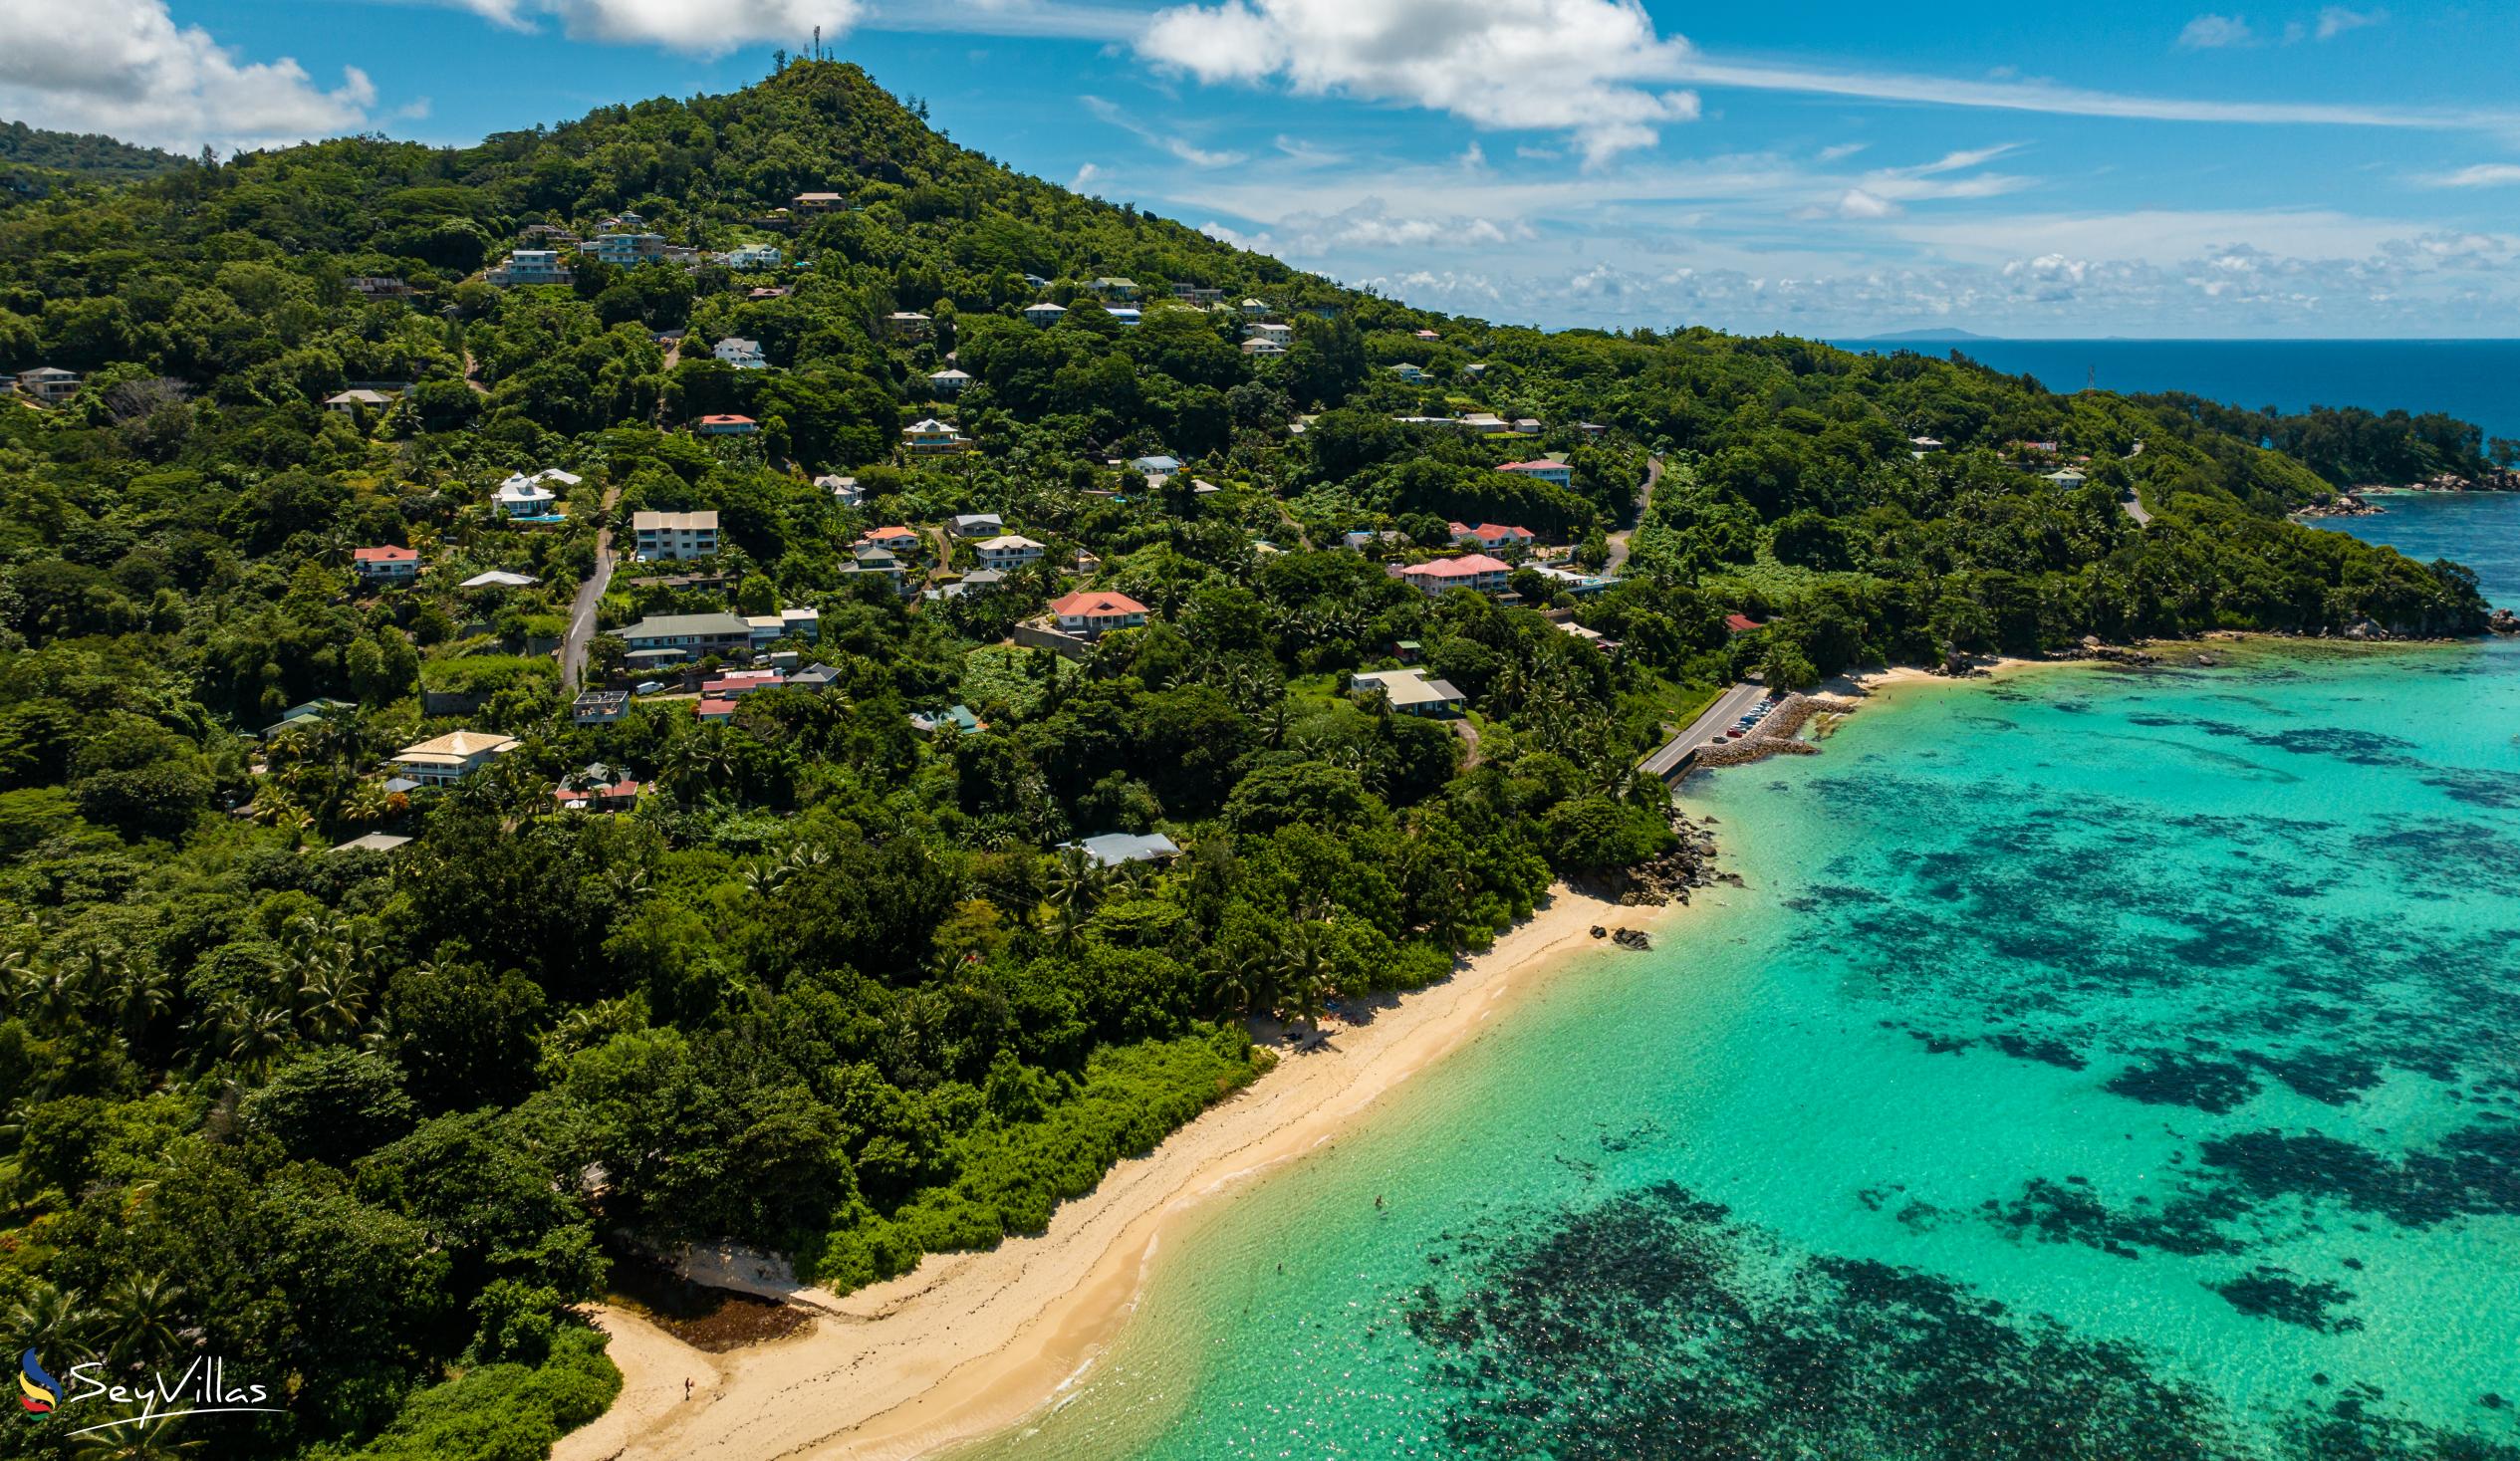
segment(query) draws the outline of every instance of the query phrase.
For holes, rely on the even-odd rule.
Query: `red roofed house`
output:
[[[1455,545],[1492,549],[1510,546],[1528,546],[1536,541],[1536,535],[1523,527],[1483,523],[1473,527],[1457,521],[1447,525]]]
[[[1485,554],[1470,554],[1457,558],[1436,560],[1400,569],[1398,575],[1402,580],[1431,598],[1457,588],[1468,588],[1484,594],[1501,594],[1507,591],[1510,566]]]
[[[738,414],[712,414],[700,416],[693,428],[696,434],[711,435],[736,435],[751,434],[757,430],[757,422],[751,417]]]
[[[889,525],[866,530],[860,537],[860,543],[882,548],[896,554],[915,552],[920,545],[920,537],[914,530],[905,526]]]
[[[1514,462],[1501,465],[1497,470],[1527,476],[1561,487],[1572,488],[1572,469],[1570,464],[1541,458],[1527,461]]]
[[[1736,612],[1727,615],[1724,622],[1729,633],[1737,634],[1751,631],[1764,627],[1763,622],[1752,619],[1741,613]]]
[[[554,791],[555,802],[562,809],[601,812],[632,811],[643,789],[642,783],[626,778],[612,784],[582,788],[561,787]]]
[[[393,582],[407,583],[415,578],[418,567],[418,552],[409,547],[378,546],[353,549],[353,568],[362,581],[375,583]]]
[[[1148,612],[1144,606],[1126,596],[1108,592],[1076,592],[1053,601],[1049,607],[1061,630],[1090,640],[1111,629],[1142,626]]]
[[[700,690],[704,698],[732,700],[758,690],[779,688],[782,683],[781,671],[774,669],[727,671],[719,677],[704,682]]]
[[[731,719],[737,707],[737,703],[734,699],[704,697],[695,702],[696,717],[702,721]]]

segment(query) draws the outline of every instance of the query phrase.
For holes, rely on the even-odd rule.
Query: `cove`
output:
[[[2417,647],[2243,646],[2211,668],[2043,667],[1996,682],[1895,688],[1844,723],[1818,758],[1784,758],[1690,782],[1689,810],[1718,818],[1727,864],[1745,879],[1663,919],[1655,952],[1578,957],[1477,1041],[1390,1096],[1332,1147],[1212,1203],[1159,1255],[1131,1325],[1045,1415],[977,1453],[1018,1458],[1282,1456],[2520,1457],[2511,1339],[2520,1326],[2520,644]],[[2479,503],[2463,537],[2520,523],[2520,503]],[[2514,598],[2511,566],[2477,556],[2498,603]],[[2438,532],[2430,504],[2369,524]]]

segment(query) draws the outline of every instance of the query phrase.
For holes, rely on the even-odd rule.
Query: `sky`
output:
[[[1835,338],[1928,329],[2022,338],[2520,338],[2520,104],[2507,75],[2520,50],[2520,5],[2285,4],[2216,9],[2147,0],[2066,7],[1966,0],[1693,5],[1664,0],[88,0],[65,25],[51,0],[0,0],[0,118],[197,151],[364,131],[455,144],[627,100],[731,90],[758,80],[821,25],[830,51],[929,109],[931,125],[1009,165],[1425,307],[1545,327],[1699,326]]]

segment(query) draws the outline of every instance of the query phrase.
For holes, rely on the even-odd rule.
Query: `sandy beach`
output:
[[[997,1432],[1050,1402],[1087,1367],[1135,1305],[1146,1267],[1173,1225],[1199,1204],[1233,1195],[1246,1178],[1336,1141],[1367,1106],[1512,1010],[1566,954],[1603,947],[1589,929],[1663,920],[1670,911],[1620,906],[1556,886],[1547,904],[1442,984],[1379,1004],[1363,1022],[1333,1029],[1325,1048],[1285,1058],[1251,1087],[1180,1129],[1148,1155],[1120,1163],[1091,1194],[1060,1206],[1044,1235],[1012,1239],[991,1252],[930,1256],[906,1277],[841,1297],[808,1289],[793,1296],[824,1311],[809,1328],[788,1339],[723,1354],[703,1354],[630,1314],[598,1310],[626,1379],[622,1398],[606,1415],[556,1446],[555,1461],[763,1461],[776,1457],[911,1458]],[[685,1377],[695,1382],[691,1400],[680,1399]]]

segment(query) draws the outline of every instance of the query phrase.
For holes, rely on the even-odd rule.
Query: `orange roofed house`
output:
[[[411,582],[418,570],[418,553],[413,548],[388,546],[355,548],[352,555],[354,568],[361,581],[371,583]]]
[[[1060,630],[1092,640],[1108,630],[1144,625],[1147,608],[1127,596],[1108,592],[1078,592],[1060,598],[1049,606]]]
[[[1521,526],[1482,523],[1474,526],[1455,521],[1447,525],[1454,544],[1492,550],[1512,546],[1528,546],[1536,542],[1537,535]]]

